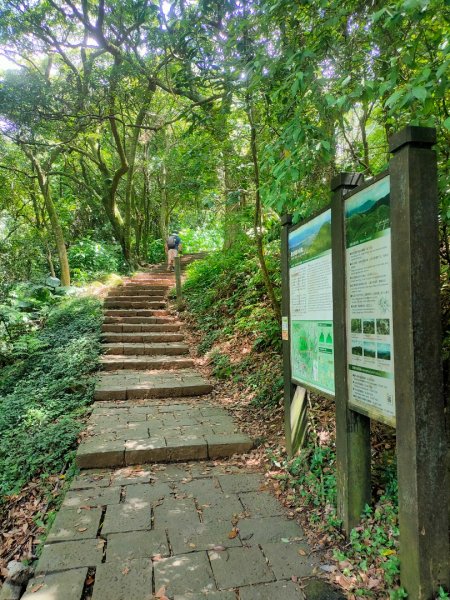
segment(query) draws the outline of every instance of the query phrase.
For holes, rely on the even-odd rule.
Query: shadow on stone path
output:
[[[214,405],[208,394],[213,387],[193,370],[193,363],[183,342],[180,324],[171,317],[166,308],[166,294],[173,281],[172,276],[160,269],[151,274],[141,274],[111,292],[105,303],[105,355],[86,436],[78,449],[77,462],[82,470],[72,483],[48,536],[35,572],[23,598],[29,600],[148,600],[154,598],[180,600],[208,598],[215,600],[310,600],[343,598],[315,577],[320,573],[319,561],[310,550],[300,526],[287,518],[285,510],[267,489],[263,475],[231,465],[224,458],[250,450],[253,441],[237,430],[227,411]]]

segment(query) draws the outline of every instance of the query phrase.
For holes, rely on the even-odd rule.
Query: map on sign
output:
[[[327,210],[289,233],[289,243],[290,321],[291,360],[292,378],[298,383],[334,395],[333,309],[332,294],[331,231],[331,210]]]
[[[387,176],[346,199],[345,206],[347,323],[347,348],[349,405],[354,409],[380,421],[395,426],[394,368],[392,318],[391,241],[390,218],[390,180]]]

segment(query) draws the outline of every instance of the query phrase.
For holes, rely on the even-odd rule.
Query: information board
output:
[[[349,405],[354,409],[375,419],[395,426],[394,367],[392,320],[391,234],[390,223],[390,176],[385,177],[345,199],[346,284],[347,307],[346,311],[347,347]]]
[[[332,285],[331,232],[331,210],[329,209],[289,232],[289,273],[290,295],[290,334],[292,379],[298,384],[313,388],[329,394],[334,394],[333,310]]]

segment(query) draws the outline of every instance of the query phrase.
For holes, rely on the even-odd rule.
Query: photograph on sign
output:
[[[346,272],[347,322],[347,356],[348,368],[349,404],[352,408],[380,421],[395,426],[394,369],[392,322],[391,234],[390,225],[390,176],[386,176],[345,199]]]
[[[333,395],[334,391],[333,311],[332,286],[331,237],[331,210],[327,210],[289,233],[289,263],[291,360],[292,378],[296,382]]]

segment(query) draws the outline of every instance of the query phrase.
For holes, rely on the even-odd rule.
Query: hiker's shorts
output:
[[[174,258],[178,256],[178,250],[176,249],[168,249],[168,265],[173,264],[174,260]]]

